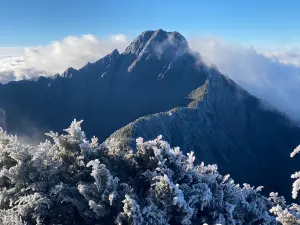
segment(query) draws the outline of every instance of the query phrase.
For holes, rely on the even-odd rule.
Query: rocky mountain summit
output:
[[[109,136],[112,132],[141,116],[168,110],[174,107],[187,105],[189,101],[187,97],[191,91],[202,85],[205,79],[205,73],[198,64],[199,60],[190,51],[186,40],[183,36],[176,32],[169,33],[162,30],[144,32],[121,54],[116,50],[94,63],[90,63],[78,70],[71,68],[67,69],[63,74],[48,78],[43,77],[33,80],[25,80],[17,82],[11,82],[0,87],[0,106],[6,113],[6,129],[23,134],[31,134],[33,130],[46,131],[50,129],[59,130],[68,125],[73,118],[85,119],[85,127],[91,135],[96,135],[102,140]]]

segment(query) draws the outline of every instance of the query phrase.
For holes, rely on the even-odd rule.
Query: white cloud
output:
[[[0,83],[6,83],[10,81],[15,80],[28,79],[37,76],[47,76],[50,74],[46,72],[45,71],[34,68],[27,67],[26,62],[25,62],[23,57],[15,56],[7,56],[1,57],[0,55]]]
[[[294,53],[291,48],[288,55],[283,51],[277,50],[277,53],[273,52],[266,52],[260,53],[255,48],[227,42],[219,38],[196,38],[190,40],[190,44],[193,49],[199,52],[211,62],[216,65],[221,72],[227,75],[254,95],[264,100],[279,110],[282,111],[295,119],[300,120],[300,106],[299,102],[300,92],[300,68],[298,49]]]
[[[282,48],[271,49],[268,49],[264,51],[264,55],[265,55],[268,57],[272,58],[281,62],[282,63],[287,64],[291,64],[299,66],[300,64],[300,47],[296,46],[292,47]]]
[[[24,54],[24,48],[20,47],[0,47],[0,57],[11,56],[19,56]]]
[[[126,35],[122,34],[116,34],[118,35],[113,35],[111,39],[115,42],[123,43],[127,45],[128,45],[130,41],[128,39]]]
[[[43,76],[47,76],[58,73],[61,73],[69,67],[80,68],[88,62],[93,62],[108,54],[116,48],[120,51],[123,51],[125,47],[130,43],[126,36],[122,34],[118,34],[106,39],[101,39],[89,34],[78,37],[74,36],[69,36],[60,41],[55,41],[46,46],[42,46],[26,48],[23,51],[24,53],[18,57],[14,56],[17,51],[14,49],[0,48],[0,82],[5,83],[11,80],[18,80],[42,75]],[[18,49],[19,53],[20,49]]]

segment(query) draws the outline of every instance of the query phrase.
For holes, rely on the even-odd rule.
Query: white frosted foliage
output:
[[[178,147],[173,147],[160,136],[153,140],[147,141],[139,137],[132,149],[125,148],[117,138],[100,145],[96,137],[88,140],[81,126],[82,121],[74,120],[64,134],[51,132],[47,134],[50,139],[36,146],[23,145],[16,136],[11,136],[0,129],[0,224],[5,225],[79,224],[84,225],[107,224],[150,225],[157,225],[180,224],[184,225],[199,224],[254,224],[258,221],[262,224],[276,224],[275,218],[269,211],[271,207],[283,202],[275,193],[269,199],[260,195],[261,187],[256,188],[245,184],[243,188],[236,185],[229,175],[223,176],[219,174],[216,165],[196,164],[196,157],[193,151],[186,154]],[[278,207],[271,210],[280,218],[291,217],[288,213],[281,215],[284,211]],[[296,204],[290,207],[293,216],[299,210]],[[298,179],[298,174],[294,174],[294,178]]]

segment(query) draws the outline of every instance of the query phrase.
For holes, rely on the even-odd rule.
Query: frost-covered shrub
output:
[[[274,206],[281,200],[274,195],[273,201],[259,194],[260,187],[256,189],[246,184],[241,187],[235,183],[229,176],[223,176],[218,173],[216,165],[194,165],[195,158],[192,152],[184,156],[178,147],[173,148],[160,137],[154,140],[144,142],[142,138],[137,139],[135,150],[125,149],[115,140],[99,145],[96,138],[88,141],[80,126],[81,122],[74,121],[63,135],[51,132],[47,141],[37,146],[28,146],[20,143],[17,138],[0,131],[0,224],[6,225],[15,224],[76,224],[80,225],[101,224],[163,225],[170,224],[249,224],[276,224],[276,220],[269,211]]]
[[[286,225],[295,225],[300,224],[300,207],[299,205],[294,203],[290,205],[287,205],[285,200],[284,197],[278,197],[278,193],[271,193],[270,196],[270,200],[274,203],[274,207],[271,208],[270,212],[272,212],[275,216],[276,214],[276,220],[280,222],[281,224]],[[300,172],[297,172],[293,174],[292,173],[291,178],[296,179],[293,184],[292,195],[293,198],[296,199],[300,190]],[[290,155],[291,159],[293,157],[300,152],[300,144]]]

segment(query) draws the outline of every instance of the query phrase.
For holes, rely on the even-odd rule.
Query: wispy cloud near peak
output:
[[[300,89],[300,63],[298,64],[300,57],[296,48],[294,52],[291,48],[288,54],[278,49],[276,53],[271,51],[265,52],[257,50],[253,47],[249,47],[238,44],[230,43],[218,38],[196,38],[190,40],[190,44],[193,49],[199,52],[212,63],[215,64],[222,73],[226,74],[252,94],[260,98],[281,111],[285,113],[294,119],[300,120],[300,107],[299,103]]]

